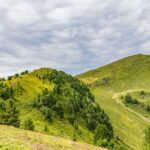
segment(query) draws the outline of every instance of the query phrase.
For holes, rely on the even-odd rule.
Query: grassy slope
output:
[[[51,71],[51,69],[44,68],[37,70],[36,70],[28,74],[22,75],[17,78],[13,78],[12,80],[8,81],[3,81],[6,83],[14,87],[15,88],[16,86],[17,88],[18,82],[20,86],[23,87],[23,91],[19,92],[15,94],[15,98],[17,99],[17,104],[21,115],[20,116],[21,124],[27,118],[31,118],[33,121],[35,125],[35,131],[41,132],[45,133],[44,130],[46,124],[48,126],[48,130],[47,134],[58,136],[70,139],[74,139],[75,130],[73,126],[67,121],[63,120],[59,120],[54,118],[52,123],[47,122],[43,117],[43,115],[36,109],[31,108],[27,105],[37,96],[37,94],[41,93],[43,89],[47,88],[49,89],[53,89],[54,85],[52,82],[51,85],[48,81],[44,81],[44,83],[42,80],[38,79],[37,75],[42,75],[46,73],[48,72],[46,71]],[[76,139],[79,141],[90,143],[92,144],[93,142],[93,134],[87,129],[80,126],[79,127],[80,131],[82,131],[82,133],[81,135],[77,135]]]
[[[23,130],[12,127],[6,126],[0,126],[0,149],[3,150],[9,149],[14,150],[78,150],[76,149],[81,150],[105,150],[102,148],[94,147],[94,146],[82,143],[70,141],[59,137],[46,135],[45,134],[28,131]]]
[[[123,96],[125,97],[125,95],[129,94],[133,97],[132,98],[136,99],[139,103],[140,104],[126,104],[126,107],[128,107],[135,111],[135,113],[142,114],[143,117],[146,117],[147,121],[149,118],[149,123],[150,121],[150,113],[148,110],[147,112],[147,107],[145,106],[150,105],[150,91],[144,91],[145,93],[144,97],[140,95],[140,92],[143,90],[131,90],[131,91],[120,93],[116,95],[118,99],[121,103],[125,103],[123,101],[125,100],[120,98]]]
[[[95,95],[97,101],[101,106],[108,114],[113,124],[113,126],[116,132],[124,143],[128,145],[131,149],[139,150],[142,149],[143,139],[143,129],[150,123],[132,111],[130,111],[124,107],[124,106],[117,102],[117,100],[113,98],[116,93],[127,92],[125,91],[138,89],[141,90],[146,90],[150,91],[150,56],[142,55],[135,55],[115,62],[111,64],[105,66],[85,73],[78,76],[80,79],[89,84],[92,90]]]

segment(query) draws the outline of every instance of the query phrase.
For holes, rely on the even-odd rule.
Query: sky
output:
[[[150,54],[150,0],[23,0],[0,0],[0,76],[7,76],[26,69],[30,70],[45,67],[56,68],[54,69],[62,70],[73,75],[81,73],[85,71],[99,67],[121,58],[140,53],[145,54]]]

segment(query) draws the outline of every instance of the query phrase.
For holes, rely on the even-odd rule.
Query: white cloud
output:
[[[16,0],[1,0],[0,5],[0,59],[1,75],[7,75],[21,70],[26,68],[33,69],[40,67],[50,67],[63,70],[75,74],[91,68],[97,67],[108,63],[115,59],[138,53],[143,53],[150,54],[150,30],[149,26],[150,22],[150,0],[106,0],[62,0],[64,1],[56,0],[28,0],[24,1]]]

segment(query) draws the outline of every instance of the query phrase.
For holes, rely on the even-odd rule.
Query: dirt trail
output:
[[[125,106],[120,99],[121,94],[122,95],[126,95],[124,94],[129,93],[137,91],[142,91],[139,89],[135,89],[137,90],[129,90],[124,92],[118,93],[114,93],[113,97],[111,98],[113,99],[117,102],[116,103],[120,105],[125,109],[133,113],[145,121],[149,123],[150,123],[150,119],[146,117],[145,117],[137,112],[136,112],[133,110]],[[146,91],[148,90],[143,90]]]

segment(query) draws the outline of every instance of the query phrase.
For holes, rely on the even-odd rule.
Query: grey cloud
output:
[[[66,71],[73,74],[77,74],[89,69],[95,68],[120,58],[134,54],[141,53],[150,54],[150,46],[149,42],[150,38],[150,31],[149,27],[150,21],[150,0],[133,0],[135,1],[125,0],[120,1],[118,0],[64,0],[63,1],[57,0],[28,0],[24,1],[16,0],[1,0],[0,5],[0,64],[1,70],[0,75],[3,76],[17,72],[27,68],[32,69],[43,67],[50,67]]]

